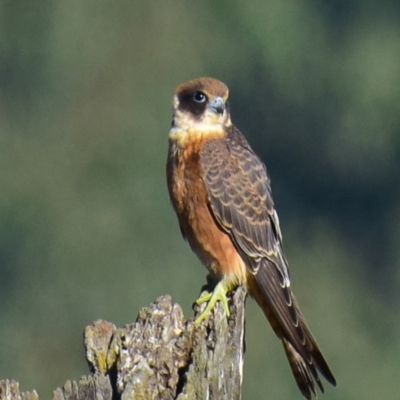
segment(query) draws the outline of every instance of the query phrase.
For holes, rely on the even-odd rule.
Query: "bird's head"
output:
[[[231,124],[228,101],[229,91],[227,86],[221,81],[211,78],[198,78],[185,83],[178,86],[175,92],[173,103],[173,128],[183,129],[194,128],[202,130],[221,128],[230,126]]]

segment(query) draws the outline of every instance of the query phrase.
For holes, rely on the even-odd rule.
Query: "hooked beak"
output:
[[[208,104],[207,108],[208,108],[213,112],[218,114],[221,115],[224,113],[225,109],[225,105],[224,100],[220,97],[215,97],[215,98],[211,100]]]

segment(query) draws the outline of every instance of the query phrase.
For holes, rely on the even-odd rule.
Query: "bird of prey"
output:
[[[285,257],[278,217],[272,198],[270,182],[265,165],[255,153],[239,130],[232,124],[228,102],[228,87],[220,81],[212,78],[199,78],[177,86],[173,100],[173,120],[169,135],[169,148],[166,171],[170,198],[178,219],[182,234],[198,257],[218,282],[213,292],[205,294],[197,300],[198,304],[207,303],[205,310],[196,322],[200,322],[207,317],[217,301],[221,301],[228,316],[229,310],[226,294],[238,285],[243,285],[261,308],[276,334],[282,343],[292,371],[301,392],[309,400],[317,396],[315,382],[323,393],[323,387],[319,378],[319,372],[331,385],[336,385],[336,381],[304,319],[292,291],[287,261]]]

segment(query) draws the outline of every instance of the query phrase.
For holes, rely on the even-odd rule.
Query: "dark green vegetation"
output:
[[[162,294],[169,293],[191,314],[191,306],[207,274],[182,239],[167,194],[164,169],[173,90],[177,84],[205,74],[225,81],[230,88],[233,120],[268,165],[296,294],[306,318],[338,381],[338,389],[327,387],[326,399],[391,399],[397,397],[400,341],[399,292],[400,193],[399,188],[400,118],[400,8],[399,1],[315,1],[307,0],[259,1],[167,1],[147,2],[102,0],[36,1],[3,1],[0,12],[0,378],[17,378],[24,390],[36,388],[43,398],[68,378],[78,379],[86,370],[81,341],[83,326],[100,317],[120,325],[133,321],[138,310]],[[300,398],[282,349],[257,306],[249,300],[247,310],[247,350],[244,381],[244,399],[289,399]]]

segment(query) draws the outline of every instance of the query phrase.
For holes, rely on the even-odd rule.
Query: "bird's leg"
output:
[[[224,282],[225,281],[220,281],[215,287],[212,293],[207,292],[203,294],[196,300],[196,304],[200,305],[208,301],[208,303],[205,309],[201,314],[195,321],[195,324],[199,325],[203,320],[207,318],[215,306],[217,301],[221,301],[225,312],[228,317],[230,314],[226,293],[229,291]]]

